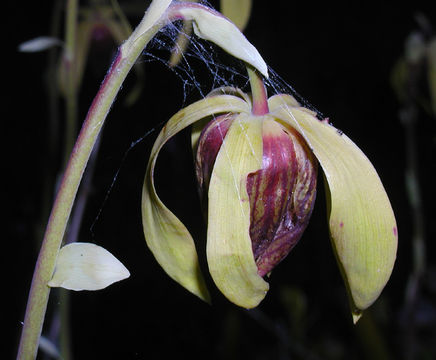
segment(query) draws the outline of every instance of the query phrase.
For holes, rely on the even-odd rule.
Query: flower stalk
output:
[[[267,95],[265,86],[262,78],[256,70],[250,66],[247,66],[247,71],[249,78],[250,85],[253,105],[252,110],[252,114],[260,116],[267,114],[269,111]]]
[[[21,338],[18,351],[17,359],[34,359],[36,355],[50,291],[48,284],[52,276],[56,262],[57,257],[80,182],[95,143],[113,102],[124,80],[143,49],[163,25],[161,22],[155,23],[151,26],[147,22],[147,12],[143,20],[134,33],[135,37],[122,45],[91,106],[72,152],[51,212],[35,268],[29,295]]]

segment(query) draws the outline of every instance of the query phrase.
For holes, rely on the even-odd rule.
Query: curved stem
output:
[[[267,114],[269,112],[267,96],[266,89],[262,77],[258,72],[258,71],[251,67],[252,66],[247,65],[247,70],[249,77],[250,84],[252,95],[252,103],[253,101],[252,114],[255,115],[259,115],[259,116]]]
[[[46,310],[50,289],[47,284],[53,273],[58,253],[78,188],[92,150],[112,104],[123,82],[139,55],[150,40],[166,23],[165,16],[161,16],[150,23],[148,10],[143,19],[131,36],[119,49],[118,53],[97,94],[91,106],[72,152],[52,209],[34,272],[27,305],[23,328],[18,351],[17,359],[35,359],[37,352],[40,335]],[[151,16],[156,16],[155,11]]]
[[[90,108],[72,152],[52,209],[33,276],[18,353],[17,359],[35,359],[46,310],[50,289],[47,284],[51,278],[55,267],[57,257],[80,182],[92,150],[112,104],[124,80],[144,48],[147,44],[163,26],[178,19],[187,20],[198,15],[200,20],[205,20],[202,15],[188,14],[186,19],[178,10],[189,7],[193,7],[194,3],[182,2],[176,2],[172,5],[172,0],[153,0],[141,22],[128,39],[120,47],[117,55],[98,92]],[[265,90],[261,77],[250,69],[252,80],[254,107],[253,113],[257,115],[265,114],[268,109]],[[214,26],[204,21],[202,25],[207,35],[206,39],[215,42],[226,51],[228,45],[207,26]],[[244,37],[237,36],[238,41],[255,56],[257,64],[263,65],[264,63],[257,51]],[[234,45],[229,52],[235,56],[244,59],[245,51],[235,51]],[[195,6],[209,13],[214,13],[205,6]],[[233,28],[228,28],[231,34],[238,35]]]

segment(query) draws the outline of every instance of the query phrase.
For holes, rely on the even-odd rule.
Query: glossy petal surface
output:
[[[394,215],[388,197],[376,171],[365,155],[345,134],[331,126],[316,119],[313,113],[303,108],[289,106],[290,100],[284,95],[270,98],[270,106],[272,114],[285,121],[298,130],[306,140],[323,168],[330,195],[328,211],[331,237],[334,250],[351,299],[354,319],[358,319],[360,312],[372,304],[379,295],[390,277],[396,256],[398,231]]]
[[[232,122],[216,159],[210,182],[209,191],[207,248],[208,263],[210,272],[215,283],[220,290],[229,300],[238,305],[247,308],[254,308],[265,296],[269,286],[258,274],[252,250],[252,246],[249,232],[250,222],[250,205],[246,187],[246,183],[248,174],[259,170],[262,165],[262,117],[255,117],[245,114],[241,114]]]
[[[169,139],[183,129],[197,121],[214,114],[230,111],[239,112],[247,111],[247,104],[242,100],[234,96],[222,95],[203,99],[181,110],[170,119],[161,131],[153,147],[148,164],[144,182],[142,198],[142,214],[144,234],[148,246],[158,262],[168,275],[184,287],[205,301],[209,301],[209,295],[199,267],[197,254],[193,240],[189,232],[176,216],[162,203],[155,190],[153,177],[155,164],[160,150]]]

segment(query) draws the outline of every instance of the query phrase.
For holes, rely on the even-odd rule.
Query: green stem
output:
[[[130,70],[146,45],[162,27],[177,19],[186,20],[178,10],[193,3],[175,2],[173,5],[171,0],[156,0],[151,3],[141,22],[128,39],[120,47],[117,55],[91,106],[72,152],[50,215],[49,220],[36,265],[31,285],[17,359],[34,359],[37,353],[38,345],[46,310],[50,289],[47,285],[52,276],[55,266],[57,257],[80,182],[95,143],[113,102]],[[253,89],[254,107],[253,114],[258,115],[265,114],[268,110],[265,90],[261,77],[249,68],[250,77]],[[206,10],[204,6],[196,5]]]
[[[29,295],[21,338],[18,351],[17,359],[34,359],[37,353],[39,341],[46,310],[50,289],[47,285],[52,276],[58,253],[60,248],[77,190],[92,150],[112,104],[123,82],[139,55],[150,40],[166,23],[164,15],[150,24],[148,10],[141,22],[126,42],[120,47],[116,58],[91,106],[72,152],[52,209],[35,268]]]
[[[253,115],[259,115],[259,116],[267,114],[269,112],[267,96],[266,89],[262,77],[258,72],[258,71],[251,67],[252,66],[247,65],[247,70],[249,77],[250,84],[252,96],[252,100],[253,104],[252,111]]]

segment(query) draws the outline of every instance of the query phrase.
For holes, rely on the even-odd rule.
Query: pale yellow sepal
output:
[[[162,203],[155,190],[153,175],[158,154],[163,145],[173,136],[188,126],[205,117],[222,112],[245,112],[248,108],[247,104],[242,100],[234,96],[222,95],[203,99],[179,111],[167,122],[156,140],[149,159],[144,182],[142,197],[142,214],[144,234],[148,246],[161,266],[171,278],[203,300],[209,302],[209,295],[199,265],[194,242],[189,232],[176,216]]]
[[[240,31],[237,26],[232,23],[220,14],[200,7],[184,7],[179,10],[185,20],[193,20],[194,31],[197,36],[205,40],[211,41],[233,56],[246,62],[258,70],[266,77],[268,77],[268,67],[256,48],[250,43]]]
[[[242,31],[244,30],[249,20],[251,12],[252,4],[252,0],[220,0],[220,9],[223,15],[227,17]]]
[[[81,243],[77,242],[66,245],[60,249],[54,273],[52,278],[48,284],[51,287],[61,287],[66,289],[79,291],[84,290],[97,290],[102,289],[114,283],[122,280],[128,278],[130,274],[123,264],[108,251],[104,248],[91,243]]]
[[[320,121],[309,111],[303,108],[289,106],[285,95],[275,97],[270,103],[271,114],[288,123],[299,131],[307,142],[322,166],[328,186],[329,206],[328,213],[331,237],[334,250],[351,299],[353,315],[356,322],[360,312],[370,306],[379,295],[390,277],[396,257],[397,243],[397,224],[388,197],[376,171],[362,151],[344,134],[330,125]]]
[[[262,141],[262,117],[256,117],[246,114],[240,114],[233,122],[229,129],[217,156],[209,185],[208,204],[207,256],[210,273],[215,283],[220,290],[230,301],[244,308],[252,308],[258,305],[267,293],[269,286],[257,273],[257,267],[254,259],[249,231],[250,223],[250,208],[246,185],[247,175],[260,169],[262,165],[263,146]]]

